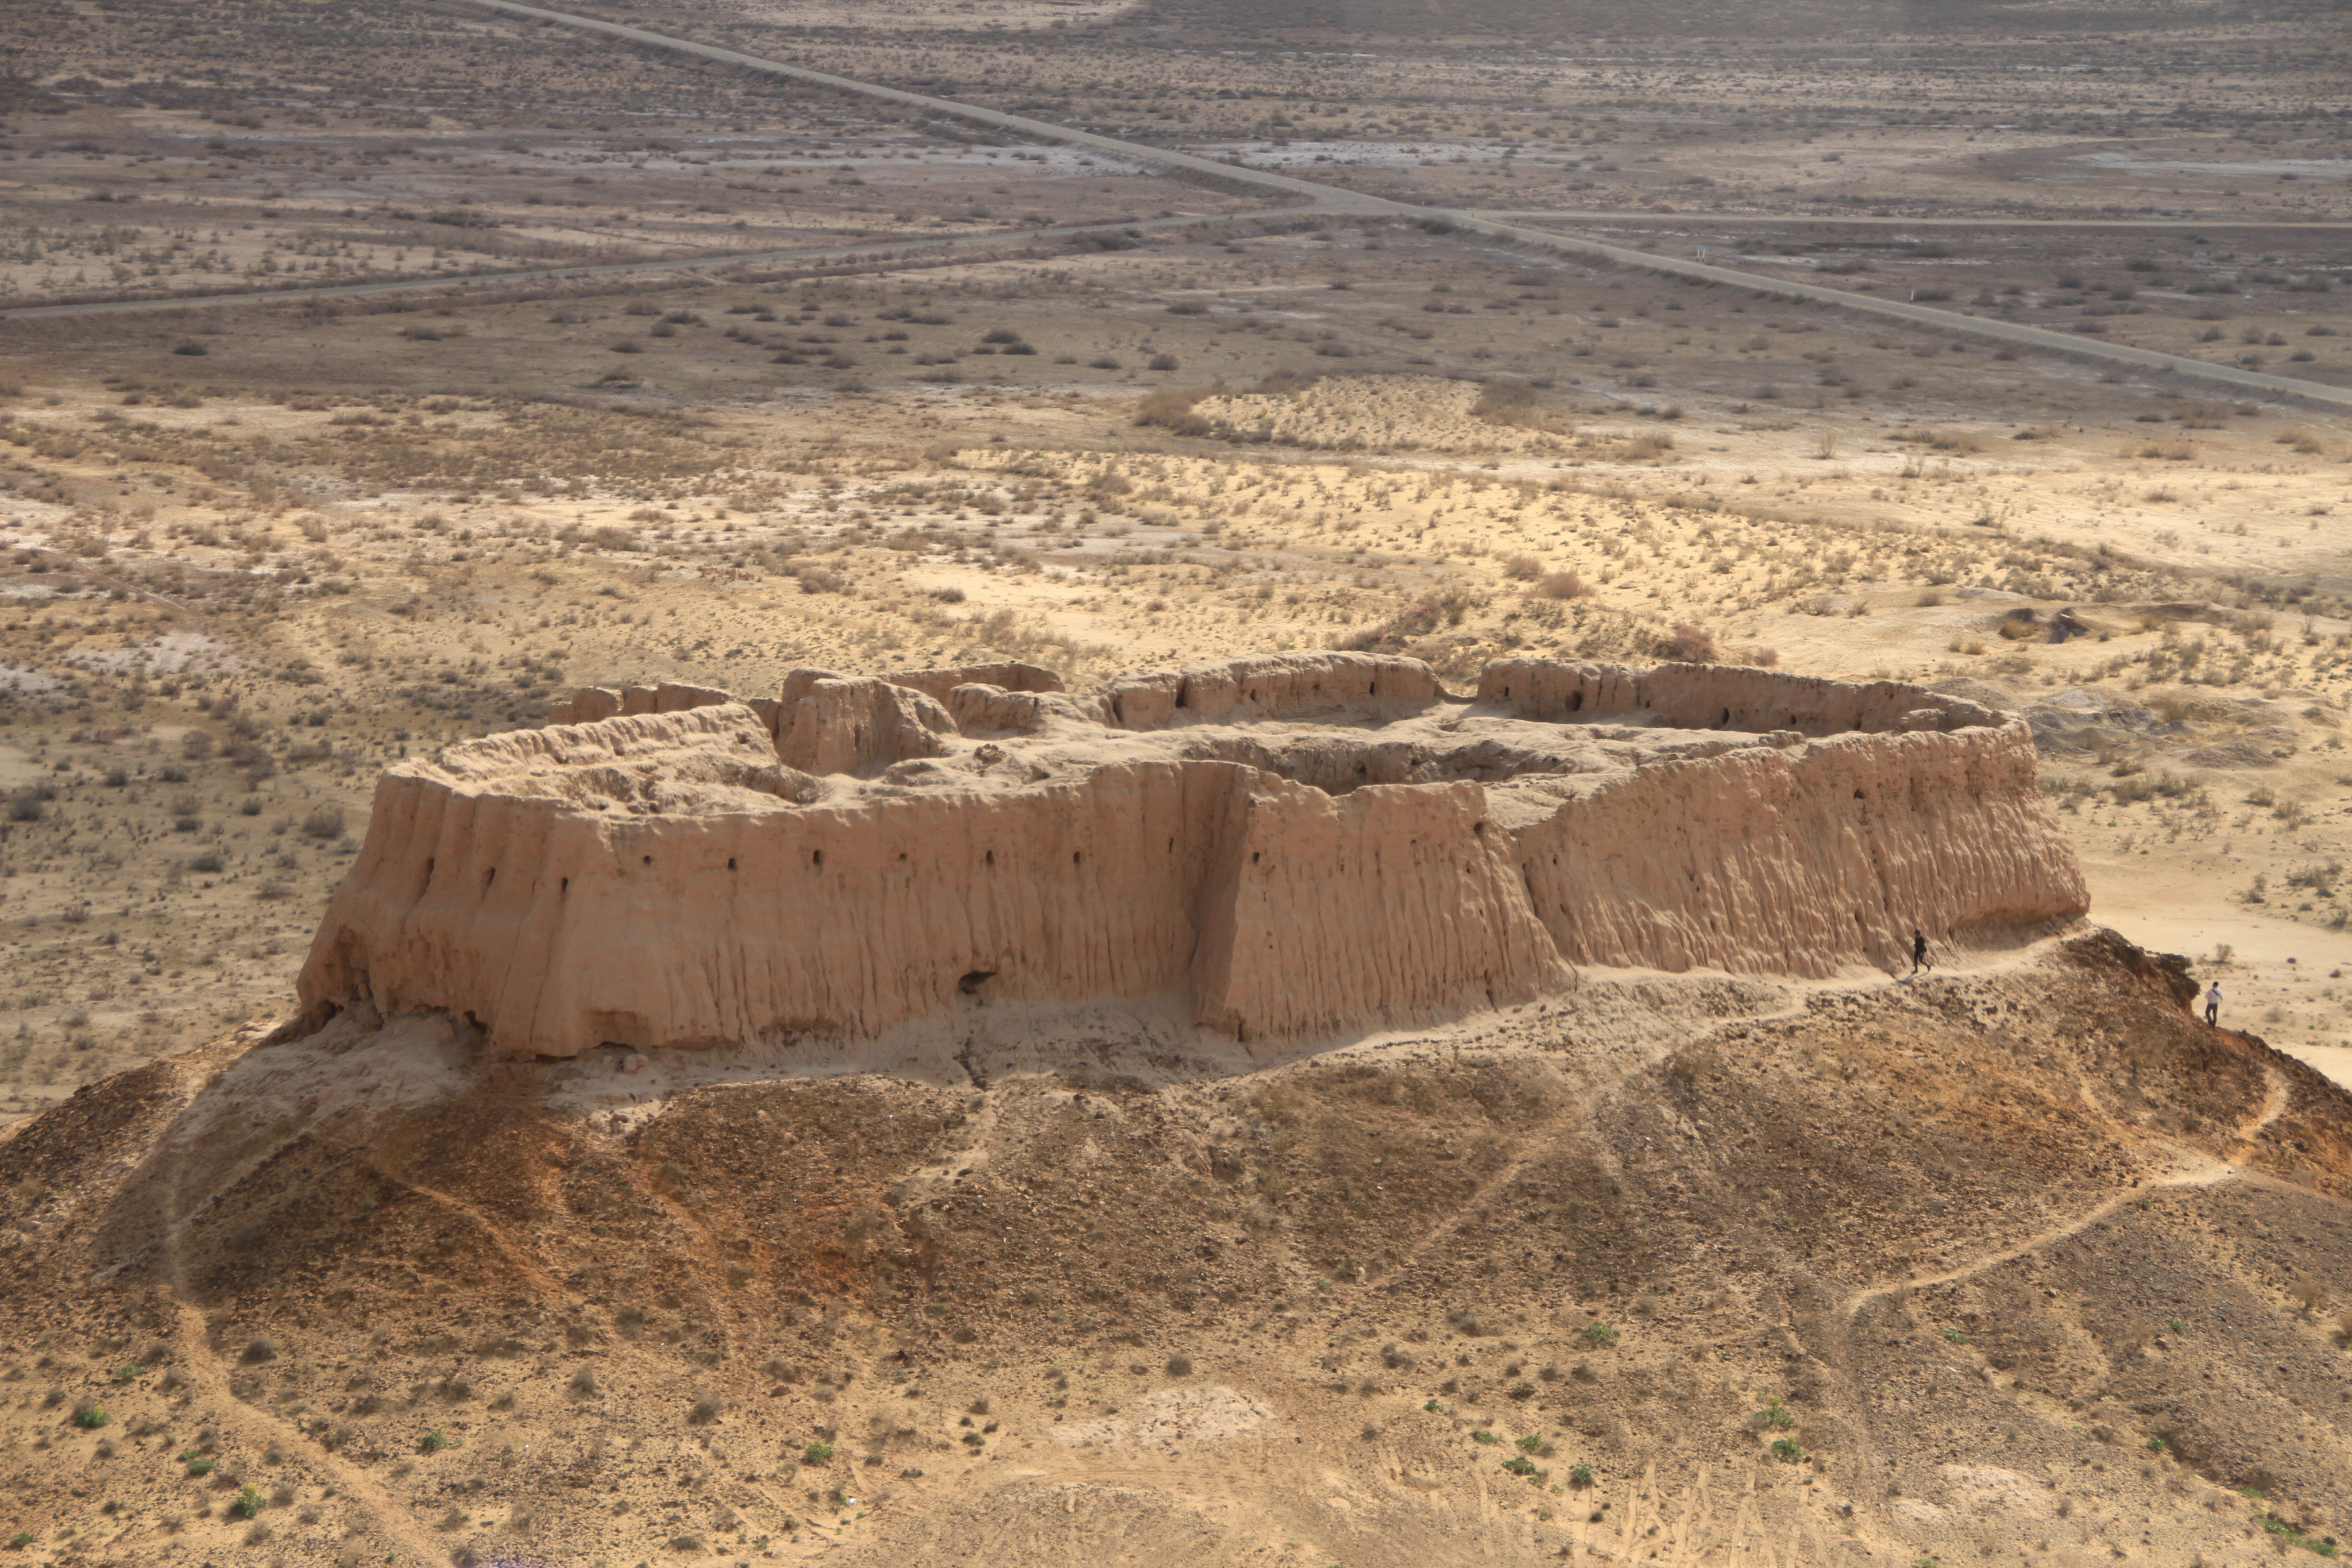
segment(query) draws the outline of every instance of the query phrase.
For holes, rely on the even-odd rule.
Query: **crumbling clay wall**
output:
[[[1858,960],[1884,966],[1900,963],[1915,929],[1937,938],[1995,937],[2083,914],[2088,893],[2070,847],[2041,797],[2025,727],[2016,723],[1950,733],[1845,734],[1801,747],[1744,749],[1703,761],[1666,762],[1608,779],[1568,808],[1547,812],[1516,835],[1528,894],[1562,957],[1578,963],[1829,976]]]
[[[1595,662],[1515,659],[1490,662],[1482,672],[1477,700],[1528,718],[1556,721],[1641,721],[1675,727],[1758,732],[1790,730],[1806,736],[1926,729],[1941,731],[2000,724],[2000,716],[1979,706],[1894,681],[1854,683],[1797,676],[1743,666],[1671,664],[1643,669]]]
[[[795,1028],[873,1033],[960,1005],[960,998],[1137,999],[1183,985],[1198,967],[1200,1016],[1235,1033],[1291,1033],[1532,994],[1558,976],[1507,861],[1482,839],[1475,789],[1365,791],[1342,801],[1248,768],[1212,761],[1114,764],[1079,781],[988,797],[938,795],[795,807],[748,783],[689,814],[596,809],[575,795],[483,793],[476,759],[388,773],[355,871],[339,892],[300,979],[304,1002],[320,1012],[365,995],[385,1013],[436,1007],[467,1016],[503,1054],[571,1056],[604,1043],[691,1046]],[[698,724],[668,737],[682,749],[765,735],[755,716],[740,706],[624,724]],[[630,754],[642,757],[660,738],[640,730]]]
[[[468,742],[384,775],[362,851],[318,932],[299,988],[313,1016],[366,997],[385,1013],[434,1007],[472,1018],[498,1052],[569,1057],[605,1041],[677,1047],[804,1028],[868,1035],[997,998],[1071,1003],[1181,994],[1204,1026],[1246,1036],[1297,1036],[1521,1000],[1568,985],[1578,963],[1818,975],[1898,961],[1911,931],[2000,939],[2075,919],[2088,904],[2080,872],[2037,790],[2030,731],[1990,711],[1897,684],[1846,685],[1743,669],[1505,661],[1488,668],[1475,703],[1447,698],[1415,661],[1321,653],[1139,674],[1076,696],[1014,668],[943,670],[950,707],[899,680],[796,671],[775,700],[748,704],[688,685],[608,692],[611,705],[645,710]]]

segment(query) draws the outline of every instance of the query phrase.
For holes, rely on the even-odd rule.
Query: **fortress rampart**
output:
[[[689,686],[583,690],[541,730],[494,735],[386,772],[357,864],[331,903],[299,981],[313,1017],[365,998],[384,1013],[436,1007],[471,1017],[498,1054],[571,1057],[604,1042],[679,1048],[805,1029],[867,1036],[999,998],[1070,1004],[1177,996],[1201,1025],[1253,1038],[1363,1027],[1532,999],[1570,986],[1578,964],[1817,975],[1898,962],[1915,924],[1945,940],[2000,942],[2073,921],[2088,904],[2082,875],[2039,794],[2027,728],[1988,710],[1895,683],[1848,684],[1731,667],[1506,660],[1487,666],[1475,698],[1450,697],[1419,661],[1322,652],[1128,674],[1079,694],[1035,666],[1001,665],[860,679],[800,670],[772,700]]]

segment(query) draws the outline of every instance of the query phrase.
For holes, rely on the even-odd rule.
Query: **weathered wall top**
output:
[[[1074,694],[1050,670],[1003,664],[871,678],[798,670],[772,700],[685,685],[582,690],[541,731],[490,736],[386,773],[359,860],[328,911],[300,982],[315,1016],[364,997],[383,1011],[437,1007],[469,1016],[500,1053],[569,1056],[601,1043],[684,1047],[802,1029],[869,1035],[1000,998],[1079,1004],[1180,994],[1202,1026],[1246,1036],[1316,1034],[1525,1000],[1565,985],[1585,963],[1819,975],[1897,961],[1916,927],[1944,940],[2001,942],[2079,917],[2088,902],[2078,868],[2039,795],[2026,728],[1990,710],[1897,683],[1847,684],[1735,667],[1507,660],[1487,666],[1475,697],[1452,696],[1418,660],[1322,652],[1135,672]]]

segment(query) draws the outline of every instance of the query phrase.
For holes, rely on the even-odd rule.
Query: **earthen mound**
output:
[[[1913,982],[1854,987],[1594,972],[1575,994],[1371,1046],[1217,1063],[1091,1025],[1049,1045],[1031,1030],[905,1071],[796,1061],[691,1081],[714,1053],[528,1064],[485,1059],[450,1016],[414,1013],[371,1029],[353,1008],[304,1038],[240,1037],[90,1087],[0,1144],[0,1328],[19,1391],[0,1412],[12,1465],[5,1523],[51,1562],[331,1564],[537,1558],[556,1564],[800,1560],[860,1564],[1346,1564],[1740,1563],[1845,1568],[1893,1562],[2244,1563],[2294,1537],[2322,1546],[2352,1515],[2342,1424],[2352,1384],[2325,1297],[2352,1264],[2352,1115],[2340,1090],[2257,1041],[2196,1024],[2182,967],[2091,932]]]
[[[2020,721],[1907,685],[1838,683],[1740,668],[1506,661],[1488,666],[1474,696],[1450,695],[1418,660],[1326,652],[1132,673],[1080,694],[1033,667],[994,666],[878,678],[799,671],[772,700],[685,686],[580,692],[546,729],[488,737],[386,773],[359,859],[323,921],[299,985],[312,1024],[355,1005],[382,1016],[430,1008],[465,1018],[496,1054],[569,1058],[603,1044],[690,1047],[805,1031],[868,1037],[993,1004],[1171,1005],[1201,1026],[1251,1039],[1396,1025],[1568,993],[1585,966],[1813,976],[1901,963],[1916,931],[1942,947],[2010,943],[2074,921],[2087,907],[2083,879],[2036,786],[2031,731]]]

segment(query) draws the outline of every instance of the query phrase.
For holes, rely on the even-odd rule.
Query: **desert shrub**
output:
[[[93,1402],[85,1401],[78,1405],[73,1413],[72,1418],[74,1425],[80,1428],[93,1430],[108,1425],[110,1420],[109,1414],[100,1405]]]
[[[236,1517],[250,1520],[256,1518],[267,1506],[266,1500],[257,1487],[247,1484],[243,1486],[236,1497],[228,1506],[228,1512]]]
[[[1597,1321],[1586,1325],[1580,1333],[1588,1343],[1597,1347],[1607,1347],[1615,1345],[1619,1339],[1619,1332],[1612,1324]]]
[[[1712,663],[1717,658],[1717,651],[1712,635],[1688,623],[1675,622],[1666,636],[1657,640],[1657,651],[1660,656],[1675,661],[1696,663]]]
[[[1166,1363],[1165,1370],[1170,1376],[1181,1378],[1190,1376],[1193,1370],[1193,1364],[1189,1357],[1180,1352],[1170,1357]]]
[[[444,1428],[436,1426],[428,1430],[418,1441],[418,1450],[426,1454],[435,1454],[457,1446],[459,1440],[446,1434]]]
[[[690,1425],[709,1425],[719,1420],[723,1411],[723,1403],[717,1394],[705,1394],[697,1399],[689,1411],[688,1420]]]
[[[1180,361],[1174,354],[1163,352],[1152,356],[1145,367],[1150,371],[1162,373],[1173,372],[1181,368]]]
[[[345,816],[339,807],[328,805],[315,808],[305,816],[300,829],[306,836],[324,840],[341,837],[345,828]]]
[[[1149,394],[1138,402],[1134,421],[1139,426],[1165,427],[1181,436],[1207,436],[1214,431],[1212,422],[1193,412],[1198,403],[1210,395],[1205,389],[1164,388]]]
[[[1504,574],[1507,578],[1516,581],[1532,582],[1540,579],[1544,574],[1543,563],[1537,556],[1526,553],[1517,553],[1507,558],[1504,564]]]
[[[808,1444],[802,1452],[801,1461],[803,1465],[813,1467],[825,1465],[835,1458],[835,1451],[831,1445],[822,1440],[816,1440]]]
[[[1570,600],[1584,596],[1592,591],[1575,570],[1547,573],[1539,579],[1538,587],[1545,597],[1556,600]]]
[[[2324,863],[2313,863],[2287,872],[2284,879],[2288,887],[2309,890],[2321,896],[2332,896],[2345,869],[2340,860],[2331,859]]]

